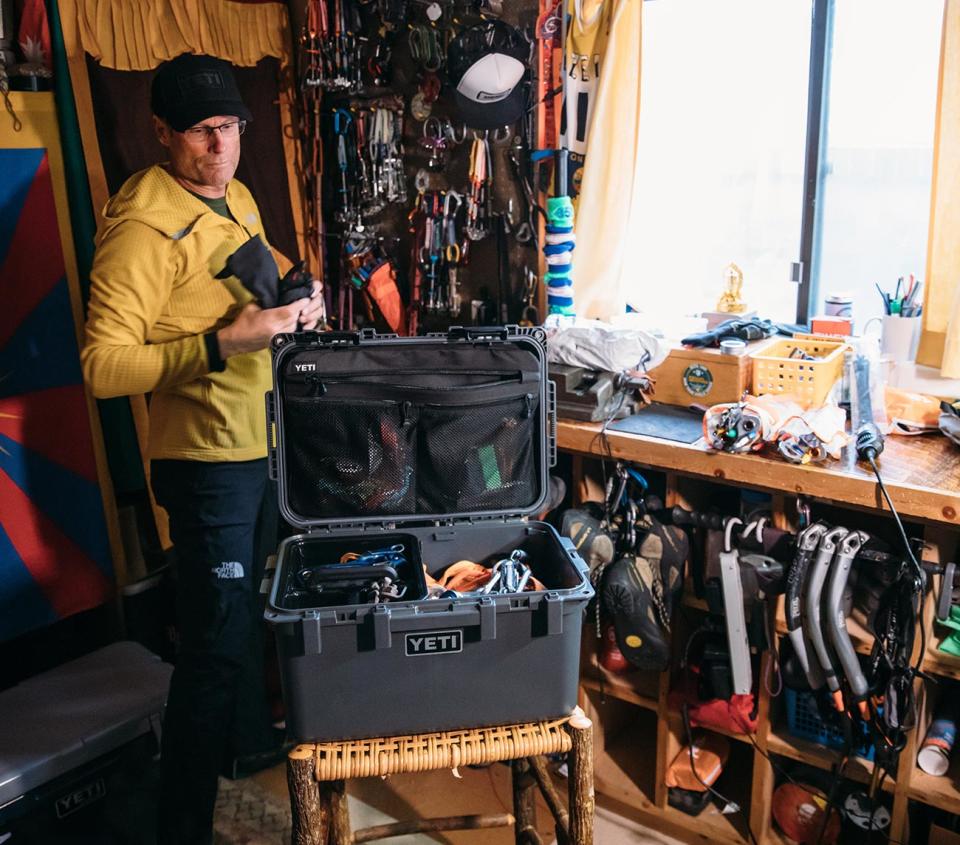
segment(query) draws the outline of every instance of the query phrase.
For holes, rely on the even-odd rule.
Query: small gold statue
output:
[[[731,262],[724,270],[724,291],[721,296],[716,307],[717,312],[737,314],[747,312],[747,306],[741,298],[741,294],[743,283],[743,273],[737,265]]]

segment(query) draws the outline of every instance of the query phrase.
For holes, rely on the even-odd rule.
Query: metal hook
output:
[[[731,517],[726,520],[724,528],[724,551],[728,553],[732,551],[732,530],[738,525],[744,525],[743,521],[737,517]]]

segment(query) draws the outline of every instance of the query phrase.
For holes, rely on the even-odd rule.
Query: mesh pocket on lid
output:
[[[284,408],[285,458],[290,509],[304,518],[411,513],[415,505],[414,484],[414,440],[410,423],[402,414],[400,403],[374,400],[325,400],[314,397],[288,397]]]
[[[453,405],[425,405],[420,408],[418,425],[417,452],[419,475],[417,483],[417,512],[431,514],[526,508],[533,504],[537,494],[537,460],[534,432],[538,401],[534,394],[523,395],[491,404]]]

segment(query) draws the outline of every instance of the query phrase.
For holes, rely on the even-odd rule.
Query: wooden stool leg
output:
[[[554,818],[558,845],[569,845],[569,815],[553,785],[547,765],[544,757],[539,756],[527,758],[530,766],[530,772],[535,778],[544,799]]]
[[[536,830],[536,816],[535,795],[536,783],[530,769],[528,761],[524,758],[511,761],[514,810],[515,823],[514,824],[516,845],[542,845]]]
[[[593,779],[593,748],[592,723],[578,707],[568,724],[572,742],[568,765],[569,773],[569,806],[570,826],[569,835],[570,845],[593,845],[593,830],[595,807],[595,797]]]
[[[329,813],[321,800],[314,768],[314,745],[302,745],[294,748],[288,756],[287,773],[292,815],[292,845],[326,845]]]
[[[320,787],[321,801],[329,807],[330,821],[329,845],[353,845],[353,839],[344,780],[322,781]]]

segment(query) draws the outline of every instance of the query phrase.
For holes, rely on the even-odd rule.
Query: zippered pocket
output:
[[[307,519],[360,515],[413,513],[415,506],[414,471],[416,464],[414,420],[410,403],[384,399],[341,399],[288,396],[284,408],[285,459],[289,505],[294,512]]]
[[[519,372],[479,371],[457,374],[458,380],[452,382],[452,375],[442,370],[431,372],[399,370],[384,374],[369,374],[305,373],[287,378],[287,396],[394,399],[402,401],[413,396],[419,402],[448,401],[449,397],[462,394],[495,400],[502,396],[511,396],[521,389],[528,390],[532,386],[523,387],[523,374]]]
[[[416,447],[418,474],[416,489],[417,512],[435,514],[524,509],[534,503],[537,491],[538,457],[534,438],[539,410],[538,394],[532,391],[517,394],[515,385],[515,395],[492,402],[432,402],[418,405]]]

